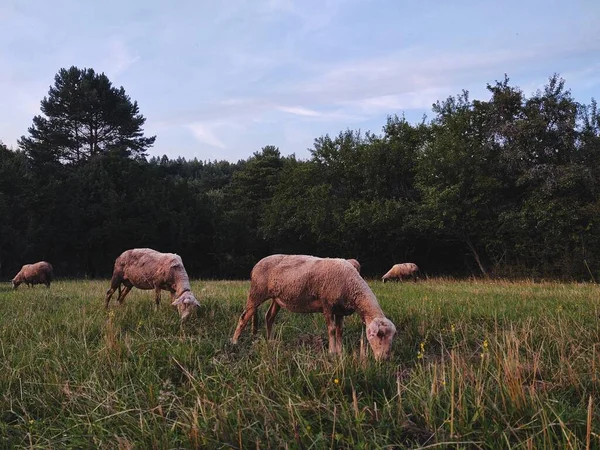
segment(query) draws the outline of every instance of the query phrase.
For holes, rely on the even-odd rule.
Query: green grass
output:
[[[166,292],[159,312],[153,310],[153,292],[133,290],[122,307],[112,303],[109,313],[103,309],[103,296],[109,281],[58,281],[48,290],[42,286],[11,291],[8,282],[0,286],[0,448],[314,448],[505,448],[524,449],[587,448],[600,448],[600,358],[600,287],[586,284],[544,284],[471,281],[430,280],[418,283],[393,283],[369,282],[383,308],[398,328],[391,362],[375,363],[365,344],[361,346],[363,328],[357,315],[346,319],[343,357],[331,357],[326,353],[327,339],[323,316],[280,312],[275,323],[275,340],[265,342],[262,306],[260,334],[251,337],[249,326],[236,347],[228,343],[245,302],[248,281],[193,281],[193,288],[202,305],[197,315],[180,327],[177,312],[168,305]]]

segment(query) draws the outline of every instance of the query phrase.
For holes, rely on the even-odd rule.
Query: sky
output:
[[[16,149],[18,137],[25,135],[59,69],[74,66],[104,72],[116,86],[123,86],[147,119],[144,133],[158,137],[149,155],[235,161],[245,159],[266,145],[276,145],[283,154],[308,159],[314,139],[325,134],[336,135],[347,128],[380,133],[388,115],[403,114],[411,122],[419,122],[435,102],[469,89],[472,98],[487,99],[486,85],[507,76],[528,95],[541,88],[554,72],[562,75],[576,100],[585,103],[600,96],[600,0],[506,0],[502,2],[475,0],[436,1],[374,0],[184,0],[169,2],[153,0],[0,0],[0,141]]]

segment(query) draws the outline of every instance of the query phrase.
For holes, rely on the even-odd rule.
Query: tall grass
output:
[[[369,352],[358,316],[346,319],[343,357],[329,357],[324,319],[319,315],[300,315],[281,311],[276,320],[274,341],[265,342],[264,327],[254,338],[247,329],[237,347],[228,343],[245,302],[248,282],[195,281],[192,286],[202,304],[197,315],[181,326],[165,292],[162,307],[154,312],[152,292],[133,290],[123,306],[112,305],[108,312],[103,309],[103,297],[108,281],[58,281],[48,290],[40,286],[11,291],[8,284],[0,287],[0,448],[222,448],[512,448],[517,449],[600,448],[600,368],[600,289],[595,285],[430,280],[418,283],[370,283],[384,310],[398,328],[391,361],[376,364]]]

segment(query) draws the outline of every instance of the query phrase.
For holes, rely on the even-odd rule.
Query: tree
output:
[[[490,145],[486,128],[486,116],[479,107],[470,100],[467,91],[463,91],[462,95],[450,97],[445,101],[433,104],[433,111],[436,115],[432,123],[431,138],[423,148],[418,163],[417,183],[422,195],[422,214],[430,232],[438,234],[438,239],[464,243],[484,276],[488,276],[481,249],[488,240],[497,216],[498,192],[501,186],[497,178],[497,154]]]
[[[99,154],[115,153],[128,157],[144,157],[147,149],[153,145],[156,137],[144,137],[142,128],[146,120],[139,110],[137,102],[130,99],[123,87],[115,88],[104,73],[98,74],[92,69],[81,69],[73,66],[69,69],[61,69],[55,77],[55,81],[48,94],[41,102],[41,110],[44,116],[38,115],[33,118],[33,125],[28,129],[29,136],[20,138],[19,145],[34,162],[43,164],[72,163],[77,164]]]
[[[556,74],[550,77],[544,88],[522,102],[521,110],[506,130],[502,148],[503,160],[509,164],[514,182],[513,192],[513,207],[504,211],[499,218],[503,232],[499,236],[507,250],[507,262],[513,266],[527,267],[531,272],[534,268],[542,273],[560,276],[564,273],[564,267],[569,267],[572,272],[587,273],[584,242],[590,242],[588,228],[594,220],[594,214],[590,215],[589,204],[595,200],[594,171],[594,150],[588,153],[582,144],[586,138],[585,125],[578,127],[577,120],[587,108],[577,104],[565,86],[565,81]]]
[[[241,164],[239,169],[231,176],[231,181],[223,191],[223,196],[220,200],[219,215],[217,219],[219,232],[215,238],[217,241],[216,246],[220,254],[220,265],[237,274],[246,274],[258,260],[269,253],[270,243],[260,235],[259,228],[266,208],[279,182],[280,176],[286,164],[291,158],[282,157],[278,148],[270,145],[264,147]]]
[[[0,275],[13,274],[19,269],[22,262],[22,256],[26,249],[26,243],[25,234],[27,229],[28,215],[27,207],[28,197],[27,160],[23,152],[16,152],[9,150],[0,140]]]

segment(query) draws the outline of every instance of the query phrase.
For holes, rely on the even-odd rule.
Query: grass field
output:
[[[212,448],[520,448],[527,449],[600,448],[600,287],[593,285],[430,280],[416,284],[369,282],[387,315],[398,327],[391,361],[376,364],[365,343],[361,348],[363,328],[357,315],[346,319],[343,357],[330,357],[326,352],[326,330],[322,315],[295,315],[281,310],[275,325],[275,339],[267,344],[264,337],[264,305],[261,309],[261,331],[253,337],[248,326],[238,346],[228,343],[244,305],[248,281],[194,281],[192,286],[202,304],[197,315],[180,327],[177,312],[168,305],[166,292],[159,312],[153,310],[153,292],[133,290],[122,307],[113,304],[108,312],[103,309],[103,296],[109,281],[58,281],[48,290],[42,286],[11,291],[9,282],[0,285],[0,448],[119,448],[123,449]]]

